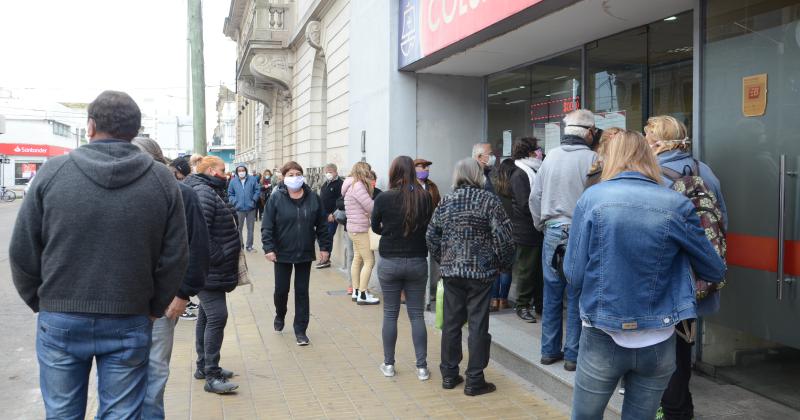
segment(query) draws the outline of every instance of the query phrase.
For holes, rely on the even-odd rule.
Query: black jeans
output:
[[[424,318],[425,294],[428,272],[428,265],[425,257],[417,258],[383,258],[378,266],[378,275],[384,299],[384,313],[382,329],[382,338],[384,354],[384,363],[388,365],[395,365],[395,352],[397,337],[397,325],[400,308],[400,294],[404,289],[406,296],[406,307],[412,331],[412,339],[415,351],[417,369],[427,367],[427,331]]]
[[[226,301],[226,295],[224,291],[204,291],[197,293],[200,301],[198,316],[196,323],[196,339],[197,367],[202,370],[208,375],[219,371],[220,350],[223,342],[225,328],[228,316]]]
[[[295,314],[293,326],[295,334],[305,334],[309,323],[309,282],[310,278],[311,262],[293,264],[289,263],[281,263],[279,262],[274,264],[275,281],[274,302],[276,309],[276,316],[281,319],[284,319],[287,311],[288,296],[290,289],[292,271],[295,270],[295,282],[294,286],[295,298]]]
[[[664,413],[664,418],[671,420],[689,420],[693,418],[693,403],[689,385],[691,374],[692,345],[679,336],[676,336],[676,368],[662,397],[661,403]],[[678,330],[685,333],[682,322],[675,327]]]
[[[543,286],[542,253],[542,245],[532,247],[517,244],[515,259],[512,275],[517,288],[517,294],[516,307],[530,307],[532,303],[537,312],[541,312],[543,307]]]
[[[490,355],[491,336],[488,332],[489,322],[489,302],[494,279],[487,282],[473,279],[453,278],[443,278],[444,296],[440,370],[443,378],[453,378],[459,374],[459,364],[463,358],[462,347],[462,326],[468,321],[469,336],[468,341],[469,358],[466,371],[466,382],[468,386],[482,386],[485,382],[483,371],[488,364]]]

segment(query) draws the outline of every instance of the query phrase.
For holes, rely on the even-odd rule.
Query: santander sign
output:
[[[452,44],[542,1],[543,0],[419,0],[420,26],[420,43],[421,55],[425,56]]]

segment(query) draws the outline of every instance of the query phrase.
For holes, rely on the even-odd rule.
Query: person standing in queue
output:
[[[297,346],[307,346],[310,342],[307,333],[310,309],[309,296],[309,285],[311,265],[316,259],[314,242],[318,241],[320,252],[320,263],[329,261],[332,241],[327,224],[327,215],[321,200],[305,182],[302,166],[291,160],[280,169],[284,181],[275,188],[267,204],[262,225],[262,243],[266,259],[274,264],[275,287],[274,294],[274,301],[276,312],[273,325],[276,332],[281,332],[284,328],[292,271],[295,273],[295,316],[293,324]]]
[[[326,180],[320,188],[320,197],[323,203],[324,209],[327,215],[327,223],[331,238],[334,238],[338,225],[334,217],[334,213],[336,209],[336,202],[341,195],[343,180],[339,177],[337,166],[333,163],[328,163],[324,168]],[[329,268],[331,265],[330,258],[327,262],[317,264],[316,269],[320,269]]]
[[[579,291],[582,328],[572,404],[572,420],[600,420],[620,378],[624,377],[626,390],[622,410],[622,419],[651,419],[655,417],[663,394],[676,367],[675,326],[696,316],[693,274],[710,282],[717,282],[724,278],[726,266],[706,236],[692,202],[684,196],[663,186],[661,169],[645,138],[637,132],[625,130],[613,137],[604,150],[602,182],[588,189],[578,201],[573,214],[572,227],[563,263],[565,277],[572,287]]]
[[[368,291],[369,282],[375,262],[374,254],[370,245],[370,239],[368,231],[370,226],[370,216],[373,210],[375,189],[373,182],[374,178],[369,164],[365,162],[356,162],[352,168],[350,176],[344,181],[341,192],[344,198],[347,220],[346,229],[352,240],[354,253],[351,271],[353,286],[352,300],[359,305],[370,305],[379,304],[380,300]]]
[[[441,363],[442,385],[444,389],[452,389],[465,380],[459,373],[459,364],[462,358],[462,330],[464,323],[468,321],[469,335],[469,359],[466,371],[465,395],[474,396],[490,393],[496,390],[495,384],[486,382],[483,371],[489,363],[491,336],[488,332],[489,322],[489,305],[492,288],[499,273],[510,271],[515,251],[510,220],[496,194],[485,191],[486,179],[482,168],[474,159],[468,158],[458,162],[454,171],[453,184],[454,191],[446,196],[434,213],[426,234],[426,240],[431,256],[440,263],[444,287],[444,307],[441,346]]]
[[[371,219],[371,229],[380,236],[379,253],[382,259],[378,269],[378,275],[385,300],[382,334],[384,354],[384,362],[380,368],[385,377],[395,376],[395,349],[397,338],[397,323],[401,302],[401,292],[405,291],[408,316],[411,323],[412,335],[416,358],[416,371],[418,379],[422,381],[429,379],[430,375],[427,365],[427,332],[424,319],[425,291],[428,276],[427,249],[425,238],[428,223],[433,212],[432,201],[429,193],[419,187],[413,161],[407,156],[401,156],[394,159],[389,169],[390,189],[376,197]]]
[[[228,381],[234,374],[230,371],[223,369],[219,366],[220,356],[228,314],[226,300],[226,293],[233,291],[238,283],[238,265],[241,242],[235,219],[235,213],[226,202],[226,186],[225,163],[221,158],[214,156],[205,156],[197,165],[197,173],[191,175],[183,182],[197,192],[209,235],[209,270],[204,287],[198,294],[200,301],[196,330],[197,369],[194,374],[195,379],[206,379],[205,391],[220,394],[228,393],[237,389],[239,385]]]

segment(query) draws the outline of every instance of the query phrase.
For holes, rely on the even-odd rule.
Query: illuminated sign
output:
[[[72,149],[57,146],[30,144],[24,144],[2,143],[0,146],[0,154],[16,156],[33,156],[50,157],[68,154]]]
[[[420,59],[446,47],[542,1],[543,0],[400,0],[398,44],[399,48],[399,67],[404,67]]]
[[[531,116],[531,121],[547,121],[553,119],[560,119],[568,113],[580,109],[580,96],[568,97],[570,98],[548,100],[532,104],[530,112]]]

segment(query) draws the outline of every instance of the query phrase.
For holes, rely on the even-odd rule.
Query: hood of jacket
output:
[[[153,165],[154,161],[150,155],[142,152],[137,146],[125,141],[114,141],[112,142],[90,143],[72,151],[69,155],[81,172],[88,178],[98,185],[106,189],[115,189],[127,186],[142,177]]]
[[[243,168],[245,171],[245,176],[249,176],[249,172],[247,166],[244,164],[240,164],[236,166],[234,172],[236,175],[237,178],[238,176],[238,170],[239,168]]]

